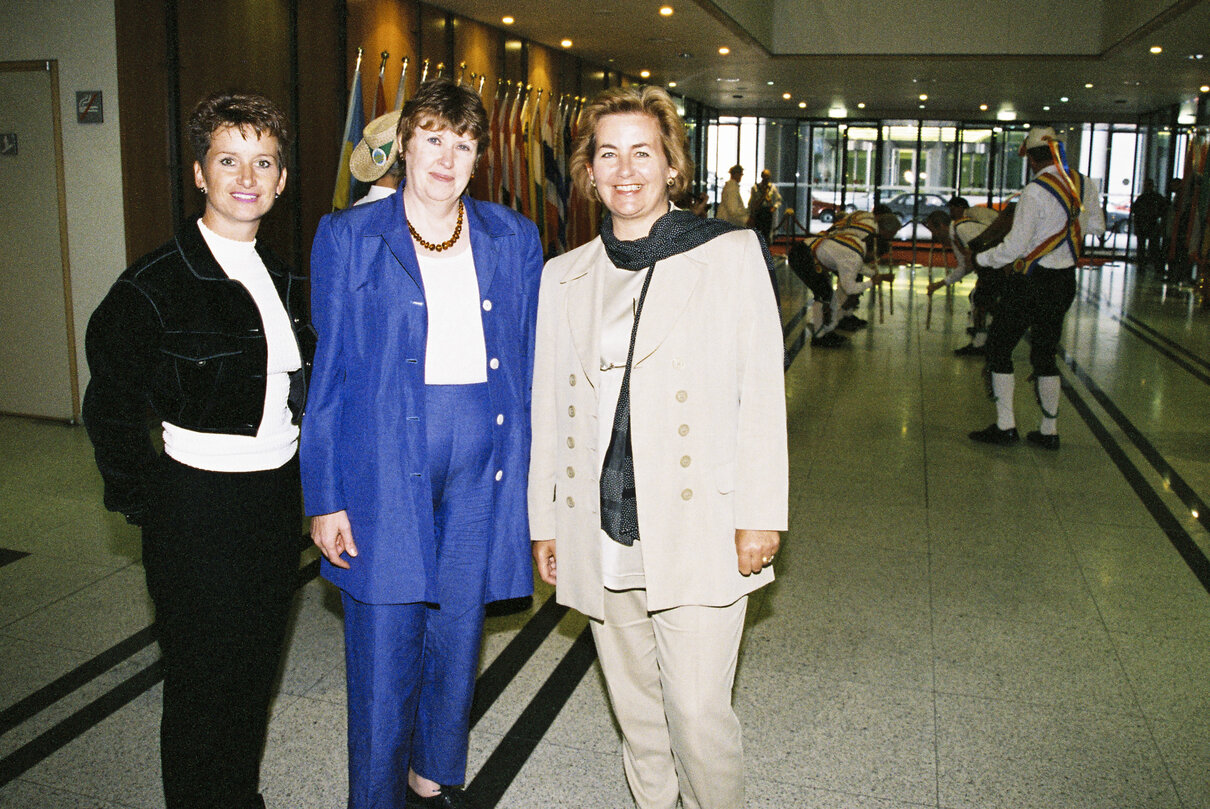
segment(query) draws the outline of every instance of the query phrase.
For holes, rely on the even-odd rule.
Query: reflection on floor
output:
[[[1188,291],[1135,278],[1132,270],[1113,264],[1081,273],[1081,292],[1066,322],[1060,452],[975,445],[965,435],[993,419],[975,359],[955,358],[950,350],[965,343],[966,286],[925,299],[925,269],[900,268],[896,282],[862,303],[870,325],[839,350],[804,348],[801,285],[782,271],[792,474],[791,529],[778,556],[778,581],[753,599],[734,699],[745,729],[750,807],[1010,809],[1210,807],[1210,533],[1210,424],[1210,314],[1196,309]],[[0,439],[0,807],[26,809],[161,807],[157,753],[159,678],[136,532],[100,508],[100,485],[82,429],[3,417]],[[630,807],[618,743],[582,617],[556,608],[541,585],[528,612],[489,619],[471,748],[470,782],[483,807]],[[263,785],[270,807],[338,807],[345,801],[344,688],[339,602],[330,586],[304,575],[264,763]],[[1037,414],[1021,346],[1016,405],[1021,427],[1032,430]]]

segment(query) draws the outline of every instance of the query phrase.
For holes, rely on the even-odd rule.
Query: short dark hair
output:
[[[947,201],[946,205],[949,207],[960,207],[964,209],[969,208],[970,205],[966,198],[959,196],[955,196]]]
[[[416,94],[404,104],[396,131],[400,144],[399,154],[401,161],[416,128],[432,131],[448,129],[460,136],[469,135],[477,144],[476,159],[488,149],[490,138],[488,118],[479,94],[449,78],[438,78],[423,83]]]
[[[693,165],[687,151],[687,140],[685,126],[670,95],[662,88],[651,86],[629,86],[608,89],[601,92],[586,106],[581,114],[579,132],[569,163],[569,170],[573,183],[586,198],[595,198],[588,170],[596,149],[596,131],[600,120],[608,115],[635,113],[651,116],[656,121],[664,154],[669,166],[677,172],[668,190],[668,197],[674,200],[680,198],[692,183]]]
[[[935,209],[927,215],[924,221],[925,226],[930,229],[938,229],[947,228],[953,219],[945,209]]]
[[[1053,154],[1049,145],[1040,145],[1026,150],[1027,157],[1036,162],[1040,163],[1049,164],[1053,162],[1054,158]]]
[[[221,129],[234,126],[247,138],[249,128],[259,137],[272,136],[277,140],[277,156],[279,165],[284,166],[290,138],[288,118],[277,104],[265,96],[256,93],[234,92],[223,91],[210,94],[196,104],[189,117],[187,124],[187,131],[196,161],[204,163],[210,146],[212,134]]]

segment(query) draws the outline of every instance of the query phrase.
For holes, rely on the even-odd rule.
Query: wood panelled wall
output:
[[[588,96],[624,81],[618,74],[586,64],[568,53],[518,39],[503,30],[453,15],[433,5],[409,0],[213,0],[201,4],[180,0],[115,0],[127,257],[131,261],[166,241],[180,224],[201,212],[203,202],[192,181],[193,156],[184,127],[194,103],[213,90],[236,89],[259,91],[278,102],[289,114],[295,133],[286,192],[266,219],[259,235],[280,255],[305,271],[312,238],[320,217],[330,210],[349,87],[359,47],[363,49],[362,73],[363,103],[367,116],[374,102],[381,51],[389,52],[383,83],[387,106],[394,102],[403,56],[409,57],[406,95],[415,93],[426,58],[431,78],[441,62],[446,76],[456,75],[464,62],[463,78],[484,76],[483,95],[489,114],[500,79],[544,89],[544,99],[565,94]],[[482,197],[483,172],[478,173],[470,191]]]

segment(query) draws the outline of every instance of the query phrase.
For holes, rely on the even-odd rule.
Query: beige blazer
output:
[[[640,320],[631,375],[631,420],[639,525],[649,608],[654,611],[684,604],[724,606],[774,579],[771,567],[746,577],[739,573],[734,537],[736,528],[782,530],[787,528],[788,466],[781,324],[770,278],[754,231],[735,231],[657,264]],[[556,539],[559,602],[597,619],[604,615],[598,480],[604,447],[599,446],[597,425],[603,273],[609,262],[600,238],[546,263],[540,289],[532,407],[533,438],[528,501],[532,540]]]

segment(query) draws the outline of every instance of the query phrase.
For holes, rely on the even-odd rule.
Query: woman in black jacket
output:
[[[143,564],[154,605],[165,678],[161,732],[163,780],[167,809],[250,809],[265,806],[258,792],[260,754],[299,561],[301,523],[297,448],[306,372],[315,343],[304,314],[303,280],[256,242],[257,229],[286,184],[287,120],[274,102],[254,94],[215,94],[198,103],[189,120],[196,185],[205,197],[205,211],[166,244],[136,262],[121,275],[89,321],[85,343],[91,376],[84,403],[84,419],[105,485],[105,505],[143,529]],[[162,429],[164,453],[156,453],[146,421],[149,409]]]

